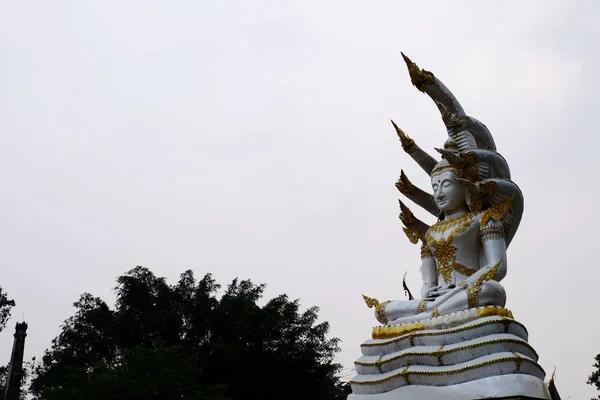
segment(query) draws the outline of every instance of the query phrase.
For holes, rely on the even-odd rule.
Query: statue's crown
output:
[[[450,164],[447,160],[443,159],[438,163],[437,163],[431,172],[431,177],[440,174],[444,172],[450,171],[453,172],[458,175],[459,174],[459,170],[454,166]]]
[[[443,159],[435,165],[430,174],[433,178],[433,176],[447,171],[451,171],[457,174],[460,173],[456,166],[453,165],[445,159]],[[448,138],[444,144],[444,149],[451,151],[458,151],[458,146],[456,142],[452,138]]]

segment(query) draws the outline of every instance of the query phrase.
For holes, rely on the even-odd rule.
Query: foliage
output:
[[[11,309],[15,306],[15,302],[13,299],[9,299],[6,293],[5,293],[0,286],[0,332],[5,328],[8,321],[11,315]]]
[[[347,390],[336,377],[340,367],[332,361],[338,349],[338,339],[327,337],[329,326],[326,322],[317,323],[318,309],[314,306],[300,313],[299,301],[290,301],[286,295],[275,297],[261,307],[258,303],[264,292],[265,285],[256,285],[248,280],[233,280],[219,300],[216,296],[219,286],[208,273],[198,282],[191,271],[184,272],[176,285],[171,285],[145,268],[138,267],[118,278],[116,306],[112,310],[103,300],[85,293],[75,304],[76,313],[65,322],[61,332],[36,368],[31,387],[32,394],[38,399],[57,400],[178,399],[193,400],[282,399],[345,399]]]
[[[594,385],[600,392],[600,354],[598,354],[595,358],[595,362],[594,366],[595,370],[589,377],[587,383],[591,385]],[[596,398],[596,399],[600,399],[600,395]]]

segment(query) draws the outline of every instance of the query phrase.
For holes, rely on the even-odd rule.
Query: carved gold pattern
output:
[[[409,368],[407,365],[400,373],[399,375],[402,376],[405,381],[407,385],[410,385],[409,378],[408,379],[409,372]]]
[[[468,307],[471,308],[477,307],[479,303],[478,295],[481,288],[482,282],[491,280],[494,276],[502,263],[502,259],[487,271],[477,278],[474,284],[469,285],[466,290],[468,302]]]
[[[423,238],[424,236],[423,232],[422,231],[410,229],[406,227],[403,227],[403,230],[406,235],[411,243],[413,244],[417,244],[419,240]]]
[[[486,226],[490,219],[494,220],[499,221],[509,212],[514,198],[514,192],[504,200],[495,206],[488,209],[484,211],[481,217],[480,222],[482,229]]]
[[[444,172],[451,171],[449,172],[453,172],[457,175],[460,175],[460,170],[458,169],[454,166],[447,164],[438,164],[431,172],[430,176],[433,177]]]
[[[426,229],[427,225],[423,224],[420,225],[418,220],[417,220],[412,212],[403,202],[399,200],[399,203],[401,211],[399,217],[402,222],[405,226],[403,230],[406,235],[411,243],[417,244],[420,239],[424,243],[426,242],[424,229]]]
[[[438,307],[436,307],[432,309],[431,316],[433,318],[439,317],[440,315],[440,313]]]
[[[475,348],[493,344],[506,343],[518,344],[528,348],[528,350],[537,356],[537,352],[526,342],[520,339],[508,338],[503,338],[499,339],[494,339],[482,341],[462,346],[456,347],[442,351],[443,345],[433,353],[424,351],[405,351],[398,355],[389,358],[382,362],[381,359],[381,355],[374,363],[356,361],[354,364],[366,366],[374,366],[382,371],[381,369],[382,365],[403,358],[419,356],[429,356],[434,355],[439,358],[441,356],[455,352],[474,349]]]
[[[434,376],[435,375],[450,375],[494,364],[512,361],[517,362],[517,357],[519,360],[519,368],[523,363],[527,363],[541,369],[541,367],[534,361],[529,359],[525,359],[517,355],[518,356],[508,356],[487,361],[458,368],[446,369],[442,371],[411,371],[410,373],[418,375]],[[402,377],[406,380],[409,373],[407,366],[403,371],[390,375],[380,379],[371,381],[359,381],[351,380],[350,383],[352,384],[367,385],[383,383],[398,377]]]
[[[414,224],[416,221],[415,217],[411,210],[401,201],[399,201],[400,208],[401,212],[399,216],[399,217],[404,224],[408,227]]]
[[[425,311],[427,306],[428,302],[427,300],[421,300],[416,308],[416,314],[419,314]]]
[[[501,226],[495,226],[491,225],[493,226],[485,226],[487,227],[481,229],[481,240],[483,241],[497,239],[502,239],[505,237],[504,230]]]
[[[521,362],[522,358],[520,357],[518,353],[514,352],[512,352],[512,353],[515,358],[516,370],[519,371],[520,371],[521,366]]]
[[[426,243],[424,243],[421,245],[421,249],[420,253],[421,255],[421,259],[429,258],[433,257],[433,253],[431,251],[429,247]]]
[[[472,212],[453,219],[441,221],[431,226],[427,233],[426,240],[432,251],[437,263],[438,272],[443,278],[446,284],[451,281],[452,271],[456,271],[462,275],[469,276],[476,272],[475,270],[456,262],[456,253],[457,249],[453,244],[456,237],[467,230],[472,225],[477,214]],[[434,238],[433,233],[439,233],[444,234],[450,232],[447,237],[442,237],[438,239]]]
[[[470,276],[477,271],[459,263],[452,263],[452,264],[438,268],[440,273],[444,278],[448,277],[448,280],[445,282],[448,282],[451,277],[451,271],[455,271],[465,276]]]
[[[483,205],[483,202],[488,199],[498,191],[498,185],[495,181],[479,182],[475,183],[471,181],[477,180],[477,176],[469,176],[471,180],[467,179],[457,178],[457,181],[467,188],[469,192],[470,196],[470,202],[469,206],[472,211],[480,211]]]
[[[412,183],[405,174],[403,170],[401,170],[401,172],[400,176],[398,180],[395,184],[396,188],[402,193],[405,194],[409,194],[413,192],[414,191],[414,187]]]
[[[435,83],[435,77],[433,73],[429,71],[424,70],[420,68],[405,55],[402,52],[401,54],[406,63],[412,83],[419,91],[424,92],[424,86],[429,85]]]
[[[442,358],[445,353],[443,349],[444,347],[443,345],[439,345],[441,346],[436,350],[435,354],[438,360],[439,365],[442,366],[444,365]]]
[[[383,372],[381,368],[382,356],[381,354],[377,359],[375,363],[376,368],[377,368],[380,373],[384,373]]]
[[[507,309],[502,307],[497,307],[490,306],[486,307],[477,308],[476,311],[479,317],[498,316],[506,317],[511,319],[503,318],[502,322],[508,322],[509,324],[514,317],[511,311]]]
[[[401,145],[405,152],[410,153],[411,151],[416,145],[415,141],[405,134],[403,130],[398,127],[392,119],[392,123],[401,142]]]
[[[384,312],[384,307],[387,302],[385,302],[382,304],[376,299],[363,295],[363,298],[368,308],[372,308],[374,307],[376,312],[378,316],[378,320],[382,321],[383,323],[387,323],[388,321],[387,317]]]
[[[446,232],[457,227],[467,225],[464,229],[468,228],[477,214],[472,212],[473,213],[467,213],[455,218],[447,219],[440,221],[436,223],[430,227],[429,232],[442,233]]]
[[[386,337],[386,338],[409,334],[415,331],[424,329],[424,326],[422,322],[414,322],[411,323],[400,325],[380,326],[373,328],[372,337],[373,339]]]
[[[408,334],[415,334],[415,332],[426,329],[423,323],[419,321],[400,325],[396,325],[378,326],[373,328],[372,335],[372,339],[388,339],[397,338],[394,340],[400,340]],[[522,326],[521,324],[513,320],[513,315],[511,311],[502,307],[497,307],[490,306],[476,309],[478,317],[501,316],[510,318],[508,323],[515,323]],[[480,326],[480,324],[476,325],[438,332],[416,333],[420,336],[433,336],[442,334],[459,332]],[[486,321],[483,325],[490,323],[498,323],[497,319],[492,321]],[[365,343],[360,346],[373,346],[378,344]],[[437,311],[436,309],[432,310],[432,314]],[[412,339],[410,335],[408,339]]]

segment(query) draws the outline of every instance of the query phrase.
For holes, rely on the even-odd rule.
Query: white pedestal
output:
[[[414,385],[402,387],[392,391],[380,394],[360,395],[353,394],[349,395],[348,400],[461,400],[494,399],[515,400],[519,399],[538,400],[547,400],[552,399],[543,381],[535,377],[527,375],[502,375],[477,380],[455,385],[435,387]]]

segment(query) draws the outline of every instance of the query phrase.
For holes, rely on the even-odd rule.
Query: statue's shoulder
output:
[[[502,222],[506,215],[510,212],[513,198],[513,196],[510,196],[493,206],[481,212],[479,218],[481,228],[485,228],[487,226],[502,226]]]
[[[474,222],[478,225],[479,229],[483,231],[487,228],[494,227],[502,227],[501,217],[497,219],[489,216],[491,215],[485,213],[490,210],[488,210],[477,213],[478,214]]]

